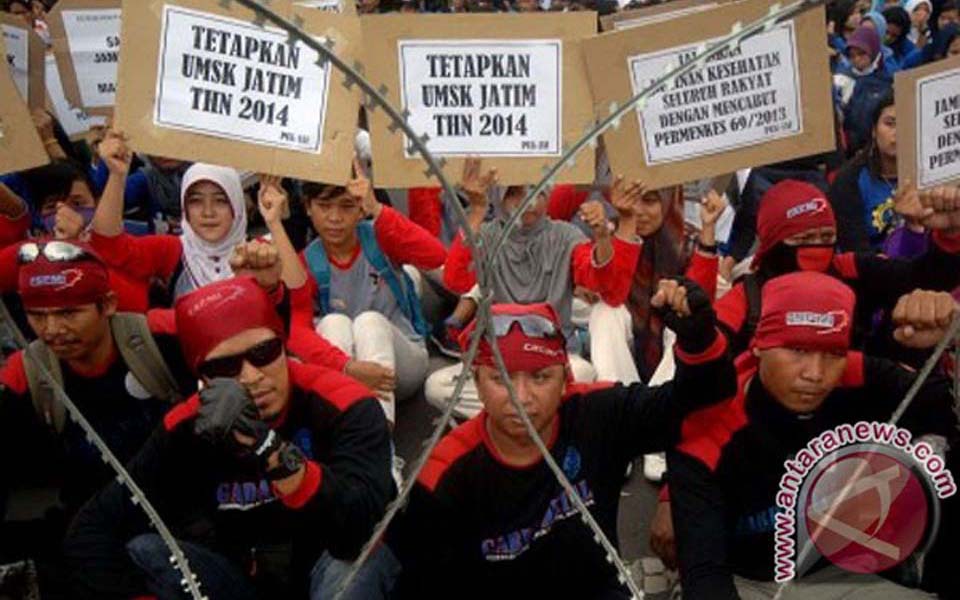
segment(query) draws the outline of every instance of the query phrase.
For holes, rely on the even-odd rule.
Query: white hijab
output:
[[[241,182],[238,172],[232,168],[206,164],[196,163],[184,173],[181,188],[181,206],[182,212],[181,225],[182,233],[180,237],[183,249],[184,273],[190,280],[191,287],[195,289],[211,283],[232,277],[229,259],[234,247],[245,241],[247,225],[246,208]],[[215,243],[207,242],[197,235],[187,220],[186,198],[190,186],[201,181],[209,181],[219,186],[229,199],[234,217],[230,230],[224,238]]]

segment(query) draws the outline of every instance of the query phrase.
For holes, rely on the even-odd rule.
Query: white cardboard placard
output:
[[[563,41],[559,39],[501,40],[401,40],[398,44],[402,108],[410,112],[409,122],[414,130],[429,135],[428,148],[436,156],[492,156],[505,157],[560,156],[562,141],[562,101]]]

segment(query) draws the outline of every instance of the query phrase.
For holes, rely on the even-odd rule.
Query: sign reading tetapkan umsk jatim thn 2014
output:
[[[460,156],[554,156],[560,155],[562,130],[562,41],[558,39],[497,40],[399,40],[401,103],[410,112],[409,123],[416,132],[428,134],[428,149],[435,155]],[[406,157],[412,157],[407,144]]]
[[[156,125],[203,134],[312,153],[321,152],[329,76],[329,63],[318,64],[318,53],[300,42],[291,44],[286,34],[279,30],[258,27],[249,23],[214,14],[166,5],[163,14],[154,120]]]
[[[707,62],[705,67],[677,78],[672,86],[660,89],[638,114],[647,164],[654,165],[683,160],[691,157],[725,152],[732,149],[799,134],[803,131],[800,82],[793,22],[787,22],[769,31],[746,40],[736,49],[723,51]],[[664,73],[668,66],[685,63],[695,57],[700,43],[629,57],[628,64],[635,95]]]

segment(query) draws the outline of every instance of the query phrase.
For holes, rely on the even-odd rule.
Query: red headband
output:
[[[508,372],[526,371],[533,372],[555,365],[566,365],[568,360],[565,338],[562,334],[559,319],[553,307],[545,303],[528,305],[510,304],[498,304],[491,307],[491,316],[534,316],[541,317],[551,322],[557,334],[549,337],[533,337],[524,332],[520,324],[514,322],[506,334],[497,337],[498,345]],[[495,366],[492,348],[485,337],[478,345],[478,351],[473,361],[473,365]],[[475,320],[461,334],[459,340],[464,352],[468,348],[471,337],[476,328]]]
[[[234,336],[251,329],[264,328],[272,330],[281,338],[285,338],[282,322],[273,304],[265,291],[250,277],[237,277],[205,286],[180,298],[175,304],[176,328],[188,366],[196,372],[197,367],[216,346]]]
[[[25,308],[55,308],[72,307],[95,303],[101,300],[111,291],[108,270],[93,251],[86,244],[70,242],[86,252],[87,256],[75,260],[65,261],[50,261],[41,253],[34,261],[19,265],[18,282],[18,291]]]
[[[760,245],[753,262],[756,267],[764,255],[775,246],[790,237],[812,229],[824,227],[836,227],[836,221],[832,207],[823,192],[811,184],[795,180],[784,180],[771,187],[761,198],[757,222],[757,232]]]
[[[793,273],[772,279],[765,284],[762,291],[762,311],[753,342],[754,347],[761,350],[780,347],[797,348],[815,351],[844,352],[850,348],[855,304],[855,295],[850,288],[837,279],[817,272],[802,271]]]

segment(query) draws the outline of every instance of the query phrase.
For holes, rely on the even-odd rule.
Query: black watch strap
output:
[[[709,245],[704,244],[698,241],[697,246],[699,250],[705,253],[712,254],[716,254],[718,250],[718,244],[716,243]]]

